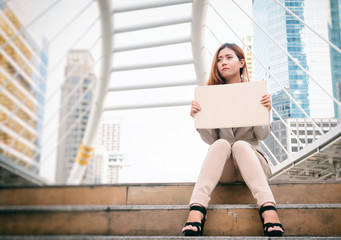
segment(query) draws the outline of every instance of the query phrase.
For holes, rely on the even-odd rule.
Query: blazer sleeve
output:
[[[264,140],[269,136],[271,129],[270,125],[267,125],[263,126],[254,126],[253,128],[255,136],[257,139],[258,140]]]
[[[197,129],[197,130],[201,137],[204,142],[210,145],[214,143],[219,137],[218,129]]]

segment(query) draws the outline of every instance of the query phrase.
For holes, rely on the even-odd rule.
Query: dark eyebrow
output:
[[[233,54],[226,54],[223,56],[233,56]],[[219,58],[224,57],[220,55],[220,56],[217,57]]]

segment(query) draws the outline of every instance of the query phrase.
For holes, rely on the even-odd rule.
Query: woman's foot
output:
[[[281,235],[284,233],[284,229],[281,224],[275,208],[275,205],[272,203],[265,203],[261,208],[261,216],[263,223],[264,229],[264,233],[269,236],[274,235]],[[262,209],[265,209],[263,212]],[[267,207],[269,208],[264,208]]]
[[[204,223],[205,222],[206,210],[205,208],[198,204],[193,204],[191,206],[189,214],[186,225],[182,228],[182,233],[185,235],[202,235]]]

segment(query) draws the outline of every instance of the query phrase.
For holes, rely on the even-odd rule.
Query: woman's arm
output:
[[[266,94],[262,96],[261,101],[260,101],[262,105],[268,109],[269,112],[271,109],[271,96],[270,94]]]
[[[205,142],[210,145],[219,138],[218,129],[197,129],[197,130],[199,133],[204,142]],[[192,103],[190,114],[193,118],[197,112],[201,111],[201,107],[199,103],[197,101],[193,100]]]
[[[197,101],[193,100],[192,103],[190,114],[194,119],[194,115],[198,112],[201,111],[201,107],[199,103]]]

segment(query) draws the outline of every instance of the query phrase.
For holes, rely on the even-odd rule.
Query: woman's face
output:
[[[226,83],[237,82],[241,82],[240,73],[240,68],[242,68],[244,64],[244,60],[243,59],[240,61],[237,56],[233,50],[228,48],[224,48],[219,52],[217,61],[217,65],[218,71],[223,78],[225,79]]]

